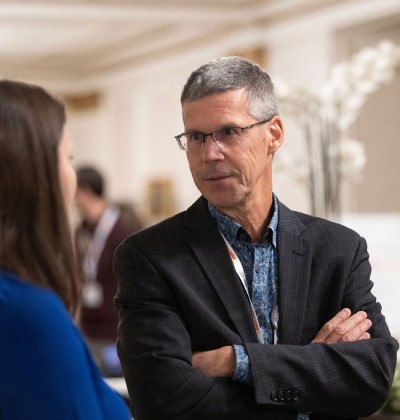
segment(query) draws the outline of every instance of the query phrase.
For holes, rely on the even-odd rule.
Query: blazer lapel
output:
[[[298,219],[297,215],[279,202],[278,245],[279,273],[279,327],[278,331],[279,337],[279,342],[283,344],[301,344],[302,327],[306,309],[306,305],[311,271],[311,252],[309,244],[301,238],[301,234],[305,229],[305,225]]]
[[[207,277],[213,286],[225,307],[235,326],[243,342],[256,342],[258,341],[253,322],[249,302],[240,280],[234,268],[223,239],[219,232],[213,219],[210,215],[207,206],[207,201],[203,198],[199,198],[188,210],[186,214],[186,230],[187,242],[192,249]]]

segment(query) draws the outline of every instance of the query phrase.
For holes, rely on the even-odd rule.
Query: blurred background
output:
[[[400,0],[56,0],[0,1],[0,76],[41,84],[63,98],[67,105],[69,129],[75,142],[75,165],[94,165],[106,176],[109,196],[112,200],[131,204],[147,226],[186,208],[199,196],[192,182],[184,153],[178,149],[173,136],[183,131],[180,102],[181,90],[191,71],[212,58],[225,55],[240,55],[258,62],[276,82],[280,108],[286,125],[285,145],[276,156],[275,191],[280,199],[291,208],[335,219],[353,228],[366,237],[369,244],[375,287],[393,333],[400,338],[400,316],[397,299],[400,295],[400,196],[399,188],[400,162]]]

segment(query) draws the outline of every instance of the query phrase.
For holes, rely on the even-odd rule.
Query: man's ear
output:
[[[281,146],[283,142],[284,138],[284,128],[282,120],[280,116],[273,117],[268,125],[269,134],[269,138],[268,153],[274,154]]]

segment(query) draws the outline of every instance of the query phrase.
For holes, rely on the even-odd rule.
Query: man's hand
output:
[[[367,320],[367,315],[364,311],[360,311],[352,315],[350,309],[344,308],[334,317],[325,324],[317,334],[312,343],[322,343],[331,344],[341,342],[345,342],[356,341],[370,338],[370,334],[367,332],[373,324],[368,318]]]
[[[192,358],[192,367],[207,375],[213,377],[225,377],[229,378],[233,377],[236,365],[236,358],[233,346],[226,346],[213,350],[193,353]]]
[[[311,343],[320,343],[331,344],[341,342],[345,342],[356,341],[370,338],[368,331],[372,325],[371,321],[367,319],[367,315],[364,311],[360,311],[352,315],[350,309],[344,308],[323,326]],[[192,353],[192,367],[207,375],[213,377],[223,377],[232,378],[236,367],[236,358],[233,346],[225,346],[218,349],[208,351]]]

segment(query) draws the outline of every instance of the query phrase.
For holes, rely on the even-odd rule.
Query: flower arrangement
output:
[[[284,170],[297,180],[307,181],[312,214],[330,218],[338,218],[341,210],[341,192],[343,181],[356,179],[367,162],[363,144],[359,140],[347,138],[347,130],[356,119],[369,94],[378,89],[379,85],[390,82],[400,67],[400,47],[385,39],[375,47],[363,48],[347,62],[339,63],[334,66],[327,81],[317,93],[302,86],[288,86],[282,83],[276,86],[278,101],[284,113],[292,117],[300,126],[306,146],[307,162],[290,159],[277,161],[278,170]]]

